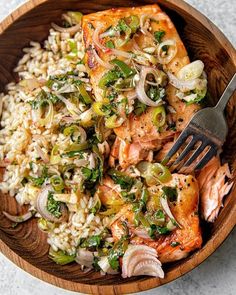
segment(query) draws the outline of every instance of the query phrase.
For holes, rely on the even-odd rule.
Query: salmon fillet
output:
[[[163,65],[163,70],[172,72],[174,75],[184,66],[190,62],[187,52],[182,42],[174,25],[168,16],[162,11],[157,4],[140,7],[112,9],[84,16],[82,25],[84,42],[86,50],[85,60],[88,68],[95,97],[98,101],[103,99],[103,90],[99,88],[98,84],[101,78],[108,70],[97,62],[94,53],[94,48],[103,61],[108,62],[116,57],[108,47],[105,51],[94,44],[94,32],[98,27],[103,33],[107,28],[117,25],[119,19],[135,15],[140,18],[144,15],[160,16],[159,22],[151,22],[152,31],[157,31],[161,30],[166,31],[162,41],[170,39],[175,40],[177,49],[175,57],[167,64]],[[122,153],[117,146],[115,148],[118,152],[114,154],[109,163],[113,163],[114,159],[118,159],[121,167],[126,168],[130,165],[135,164],[146,158],[149,150],[155,149],[157,150],[164,140],[167,141],[172,140],[174,136],[183,130],[195,112],[199,109],[199,105],[195,104],[187,105],[176,96],[176,89],[170,83],[166,87],[166,102],[172,109],[172,113],[167,114],[167,123],[159,131],[152,121],[152,117],[153,107],[148,107],[145,113],[140,116],[130,115],[123,125],[113,130],[122,143],[120,147],[126,151],[125,160],[121,158]],[[141,49],[149,46],[153,46],[153,39],[148,35],[143,34],[137,31],[135,40],[132,39],[120,49],[126,52],[133,52],[135,41]],[[105,46],[106,38],[98,40]],[[169,121],[175,128],[169,128]],[[127,60],[119,56],[119,59]]]
[[[223,206],[223,199],[229,192],[233,185],[233,182],[228,182],[232,177],[230,172],[228,162],[221,166],[220,160],[218,157],[214,157],[200,172],[197,178],[199,185],[200,191],[201,211],[204,219],[209,222],[214,222],[218,215],[221,207]],[[228,181],[225,181],[227,177]]]
[[[159,258],[161,262],[169,262],[181,259],[189,255],[189,253],[201,247],[202,241],[201,231],[200,229],[198,212],[199,190],[197,181],[192,175],[174,174],[171,182],[164,184],[167,186],[176,186],[178,194],[177,200],[174,204],[170,202],[170,208],[175,218],[182,227],[174,230],[168,235],[161,235],[154,240],[147,237],[142,237],[136,235],[137,230],[134,226],[134,214],[131,206],[128,205],[122,208],[122,209],[117,215],[114,222],[111,226],[112,234],[115,240],[119,240],[124,234],[124,222],[126,223],[131,234],[131,244],[143,244],[156,249]],[[159,189],[150,187],[150,190]]]

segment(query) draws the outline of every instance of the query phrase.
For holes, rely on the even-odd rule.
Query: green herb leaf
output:
[[[37,109],[45,107],[48,105],[48,101],[50,101],[54,104],[58,103],[59,102],[59,98],[56,95],[49,92],[47,92],[43,90],[42,89],[36,97],[36,99],[28,102],[31,105],[32,109]]]
[[[109,40],[110,41],[107,41],[105,45],[106,45],[107,48],[112,48],[110,49],[115,48],[113,41]]]
[[[181,244],[178,242],[171,242],[170,246],[171,244],[171,247],[175,247]]]
[[[132,187],[134,183],[134,179],[127,175],[113,168],[108,171],[108,175],[111,176],[111,177],[115,183],[120,185],[121,189],[123,189],[129,191]]]
[[[92,236],[88,238],[84,241],[82,243],[80,246],[80,247],[85,248],[91,248],[93,247],[98,248],[100,246],[102,238],[101,235],[96,235]]]
[[[124,19],[120,19],[116,27],[116,30],[121,32],[125,32],[129,30],[129,27],[126,23]]]
[[[160,209],[154,213],[154,217],[157,219],[165,219],[165,215],[163,211],[163,210]]]
[[[41,187],[45,181],[48,177],[48,169],[45,165],[42,170],[42,172],[41,177],[37,177],[36,179],[36,177],[28,176],[28,179],[32,182],[34,186]]]
[[[134,112],[136,116],[139,116],[144,113],[147,108],[147,105],[144,104],[138,100],[135,100],[134,108]]]
[[[61,211],[61,202],[57,201],[53,198],[53,192],[49,192],[48,195],[47,208],[48,212],[49,212],[57,218],[60,218],[62,214]]]
[[[92,265],[95,270],[96,271],[100,271],[101,269],[99,265],[98,266],[99,258],[96,256],[94,256]]]
[[[167,227],[163,227],[153,224],[151,224],[149,229],[148,232],[149,236],[153,239],[154,239],[159,235],[164,235],[169,234],[170,231],[169,231]]]
[[[90,169],[86,167],[82,167],[81,171],[85,179],[83,184],[85,188],[86,189],[90,189],[94,187],[95,183],[99,180],[100,176],[100,172],[98,168],[94,169]]]
[[[112,269],[117,270],[119,270],[119,257],[122,257],[127,249],[129,241],[127,236],[126,236],[122,238],[121,239],[121,240],[117,242],[109,252],[108,257],[108,261]]]
[[[125,191],[122,191],[121,194],[122,197],[127,201],[131,202],[135,200],[135,194],[133,193],[129,193]]]
[[[107,96],[107,98],[111,101],[118,97],[118,93],[115,91],[113,90],[115,89],[112,89]]]
[[[178,194],[176,187],[163,186],[162,189],[165,195],[168,199],[171,202],[175,202],[177,200]]]
[[[151,86],[148,90],[147,93],[148,96],[151,100],[156,101],[165,97],[165,89],[160,87]]]
[[[166,34],[165,31],[161,30],[157,31],[154,32],[154,37],[157,42],[160,43],[162,42],[162,39],[165,35]]]

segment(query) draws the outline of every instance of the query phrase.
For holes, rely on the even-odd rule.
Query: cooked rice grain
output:
[[[33,113],[28,102],[36,98],[37,92],[33,92],[24,88],[19,84],[13,82],[6,86],[7,94],[0,94],[1,103],[0,108],[2,112],[0,136],[0,159],[2,166],[6,166],[6,170],[3,177],[3,181],[0,184],[1,191],[16,197],[17,202],[21,205],[26,204],[30,204],[31,208],[35,207],[36,199],[40,189],[34,187],[30,184],[22,185],[22,181],[25,174],[29,169],[30,162],[35,160],[39,157],[37,146],[41,147],[43,153],[48,154],[51,147],[58,144],[62,149],[66,147],[68,139],[64,135],[54,131],[53,127],[59,124],[63,116],[69,115],[66,108],[54,115],[52,126],[42,129],[31,123],[34,122]],[[36,42],[30,42],[30,47],[23,49],[24,55],[20,60],[15,70],[18,74],[21,80],[30,79],[47,80],[51,75],[65,74],[71,71],[77,72],[79,77],[82,79],[86,76],[86,69],[84,65],[73,61],[73,54],[70,47],[69,42],[76,42],[78,51],[77,58],[82,59],[84,55],[84,51],[81,32],[76,33],[73,37],[67,33],[60,33],[51,29],[48,38],[44,43],[44,46]],[[55,225],[54,228],[48,231],[48,242],[56,252],[59,248],[60,249],[74,255],[77,246],[81,238],[85,238],[92,235],[101,233],[109,223],[108,217],[102,218],[88,212],[92,205],[92,199],[85,196],[80,199],[78,204],[70,204],[71,208],[73,209],[68,222]],[[38,165],[34,162],[31,176],[38,177],[40,170]],[[62,165],[75,163],[78,164],[76,159],[62,159]],[[73,178],[73,182],[80,182],[80,176],[75,174]],[[87,83],[86,87],[89,91],[92,87]],[[56,166],[49,168],[51,169],[58,170]],[[88,83],[87,77],[84,81]],[[41,217],[38,213],[36,216]]]

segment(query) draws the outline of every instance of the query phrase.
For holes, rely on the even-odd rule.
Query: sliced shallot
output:
[[[41,147],[37,144],[35,147],[36,151],[37,151],[38,155],[43,161],[44,163],[48,163],[50,160],[48,155],[43,151]]]
[[[163,77],[163,72],[160,71],[160,70],[149,67],[142,67],[141,70],[140,75],[140,79],[138,83],[137,82],[136,90],[137,96],[140,102],[141,102],[149,106],[155,107],[161,104],[162,104],[162,100],[160,99],[156,101],[151,100],[147,95],[145,89],[145,84],[146,78],[148,74],[153,74],[157,83],[160,85],[162,83]]]
[[[113,49],[108,48],[101,44],[100,39],[100,34],[99,36],[102,26],[97,26],[95,30],[94,31],[92,38],[94,45],[96,46],[104,52],[107,52],[109,54],[113,54],[117,56],[121,56],[126,58],[130,58],[134,55],[131,53],[129,53],[121,50]]]
[[[91,153],[89,156],[88,160],[89,162],[89,169],[94,169],[96,165],[96,162],[94,153]]]
[[[107,69],[112,69],[113,67],[111,64],[104,61],[100,58],[95,49],[93,50],[93,54],[98,64]]]
[[[39,212],[42,217],[49,221],[59,223],[57,222],[62,222],[67,220],[68,218],[68,210],[65,204],[61,203],[60,206],[61,216],[58,218],[56,217],[47,210],[48,196],[49,192],[53,190],[51,186],[49,185],[48,185],[42,189],[37,198],[36,207],[37,211]]]
[[[173,28],[173,24],[169,18],[165,13],[161,12],[158,13],[154,15],[144,14],[140,17],[140,29],[143,34],[148,36],[152,38],[153,39],[155,39],[153,35],[148,31],[148,28],[151,26],[146,23],[148,19],[150,21],[155,21],[157,22],[162,21],[166,21],[168,24],[168,26],[170,29]]]
[[[82,266],[84,266],[88,268],[92,268],[93,266],[93,262],[94,256],[93,252],[80,248],[77,251],[77,252],[76,256],[75,261]]]
[[[199,78],[191,80],[188,80],[186,81],[178,79],[176,76],[169,72],[167,72],[167,73],[169,80],[170,84],[174,86],[174,87],[178,89],[182,92],[185,92],[196,89],[204,80],[199,79]]]
[[[77,116],[81,113],[80,111],[76,106],[63,96],[61,94],[57,93],[58,98],[65,104],[67,109],[75,119],[79,119],[79,116]]]
[[[170,63],[171,60],[176,56],[177,52],[177,48],[176,41],[172,39],[170,39],[163,41],[158,47],[157,53],[158,57],[158,61],[162,64],[166,64]],[[163,48],[164,46],[168,46],[168,53],[163,56]]]
[[[150,239],[150,235],[149,237],[147,230],[141,228],[137,228],[134,230],[134,234],[139,237],[146,239]]]
[[[85,142],[87,138],[87,134],[85,130],[80,126],[77,126],[77,128],[74,134],[79,138],[79,142],[82,143],[84,143]]]
[[[81,29],[81,25],[79,24],[76,25],[68,28],[66,28],[56,25],[58,24],[52,23],[51,26],[52,24],[52,28],[59,32],[63,33],[67,33],[74,34],[80,30]]]
[[[160,200],[161,204],[163,208],[163,209],[167,215],[171,220],[172,222],[172,220],[177,224],[180,229],[181,227],[181,226],[177,221],[173,215],[170,209],[167,198],[165,197],[161,197]]]
[[[164,277],[164,273],[161,266],[161,262],[156,258],[158,257],[155,249],[145,245],[129,245],[128,248],[123,257],[122,264],[122,277],[125,278],[138,275],[146,275],[158,277],[162,278]]]
[[[115,49],[111,49],[111,53],[117,56],[122,56],[120,57],[128,58],[128,59],[133,57],[133,54],[131,53],[126,52],[121,50]]]
[[[154,39],[154,36],[148,31],[149,25],[147,22],[147,19],[150,19],[151,16],[147,14],[142,14],[140,18],[140,29],[143,34],[153,39]]]
[[[193,80],[198,78],[202,75],[204,68],[204,64],[201,60],[197,60],[195,61],[190,63],[181,68],[176,75],[176,76],[179,80],[184,81]]]
[[[101,25],[98,25],[94,31],[92,38],[92,40],[94,44],[94,45],[100,49],[105,52],[105,50],[106,52],[108,48],[107,48],[103,45],[101,44],[100,39],[100,35],[99,37],[102,27]]]
[[[35,212],[33,211],[29,211],[26,213],[22,215],[17,216],[13,215],[10,214],[4,211],[3,212],[4,216],[8,218],[10,220],[16,223],[20,223],[24,222],[28,220],[32,217],[34,216]]]

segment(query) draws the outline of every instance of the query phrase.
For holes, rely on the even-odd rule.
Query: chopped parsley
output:
[[[51,214],[57,218],[60,218],[62,214],[61,211],[61,202],[55,200],[53,196],[53,194],[54,193],[50,192],[48,194],[47,208],[48,212],[52,213]]]
[[[115,29],[116,30],[120,32],[125,32],[129,30],[130,29],[128,25],[126,24],[125,19],[120,19]]]
[[[165,94],[165,90],[164,88],[154,87],[156,86],[152,86],[148,89],[147,94],[148,96],[151,100],[156,101],[160,99],[164,98]]]
[[[134,112],[136,116],[139,116],[144,113],[147,108],[147,105],[144,104],[138,100],[135,100],[134,108]]]
[[[86,239],[81,243],[80,247],[83,248],[98,248],[101,244],[102,239],[101,235],[93,235],[95,236],[91,236]]]
[[[178,194],[176,187],[163,186],[162,189],[165,195],[168,199],[171,202],[175,202],[177,200]]]
[[[165,215],[163,211],[163,210],[160,209],[154,213],[154,218],[159,219],[165,219]]]
[[[171,244],[171,247],[176,247],[181,244],[178,242],[171,242],[170,246]]]
[[[59,98],[56,95],[49,92],[47,92],[43,90],[42,89],[36,97],[36,99],[28,102],[31,105],[32,109],[37,109],[42,108],[47,106],[49,101],[50,101],[54,104],[57,104],[55,103],[59,102]]]
[[[85,189],[90,189],[94,187],[95,183],[99,180],[100,174],[100,172],[98,168],[90,169],[86,167],[82,167],[82,169],[81,170],[84,177],[84,182],[83,184]]]
[[[112,178],[115,183],[120,185],[121,189],[128,190],[129,192],[134,184],[134,179],[127,175],[113,168],[108,171],[108,175]]]
[[[92,265],[95,270],[96,271],[100,271],[101,269],[98,263],[99,262],[99,258],[96,256],[94,256]]]
[[[108,261],[112,269],[117,270],[119,270],[119,257],[122,257],[127,249],[129,241],[127,236],[124,236],[116,243],[112,249],[110,249],[108,256]]]
[[[166,226],[162,227],[158,225],[152,224],[151,224],[149,229],[148,232],[149,236],[153,239],[154,239],[159,235],[165,235],[170,233],[170,231]]]
[[[165,36],[166,32],[162,30],[158,30],[160,31],[155,31],[154,33],[154,37],[157,42],[160,43],[161,43],[164,36]]]
[[[110,49],[115,48],[113,41],[110,40],[106,42],[106,47],[108,48],[112,48]]]
[[[64,74],[62,74],[51,76],[50,75],[49,79],[46,84],[47,86],[48,87],[55,90],[58,90],[64,86],[65,84],[78,86],[78,85],[82,84],[82,81],[78,79],[74,72],[68,72]]]
[[[118,97],[118,93],[112,89],[107,96],[107,98],[111,101]]]
[[[123,199],[124,197],[125,201],[133,202],[135,199],[135,194],[133,193],[129,193],[125,191],[123,191],[122,190],[121,195]]]
[[[28,179],[32,182],[34,186],[41,187],[45,181],[48,177],[48,169],[45,165],[42,170],[41,177],[36,177],[28,176]]]

